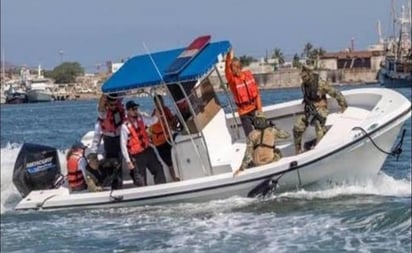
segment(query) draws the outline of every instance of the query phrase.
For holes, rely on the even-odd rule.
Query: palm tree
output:
[[[253,62],[257,60],[251,56],[243,55],[239,57],[239,61],[241,62],[242,66],[249,66],[251,62]]]
[[[312,50],[313,50],[313,45],[309,42],[307,42],[304,47],[302,54],[302,58],[309,58],[310,55]]]
[[[313,63],[314,66],[318,67],[319,58],[325,54],[327,52],[321,47],[317,48],[314,48],[311,52],[309,56],[310,62]]]
[[[299,55],[296,53],[295,54],[293,57],[293,59],[292,66],[298,68],[301,66],[300,59]]]
[[[275,48],[273,52],[272,57],[274,59],[278,59],[278,63],[281,64],[283,64],[285,61],[283,53],[280,48]]]

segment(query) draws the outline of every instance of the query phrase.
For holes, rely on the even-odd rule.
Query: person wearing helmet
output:
[[[90,192],[102,191],[105,187],[109,187],[113,185],[119,170],[121,170],[121,163],[115,158],[110,158],[99,160],[97,153],[89,153],[86,157],[87,161],[87,165],[85,169],[85,179],[87,187]]]
[[[247,146],[244,158],[240,167],[234,174],[235,175],[247,168],[253,166],[258,166],[266,164],[277,161],[282,157],[280,150],[276,148],[276,139],[286,139],[290,137],[289,133],[276,127],[276,126],[269,123],[265,117],[261,114],[257,114],[253,121],[254,129],[250,133],[247,140]]]
[[[293,133],[295,146],[295,150],[296,154],[302,153],[303,151],[301,147],[302,136],[309,124],[315,127],[316,135],[316,144],[319,142],[326,132],[325,124],[328,113],[327,101],[326,94],[336,99],[337,102],[341,108],[341,112],[345,111],[347,107],[347,103],[345,98],[340,91],[331,86],[329,83],[319,78],[319,74],[313,71],[313,69],[307,66],[302,66],[301,75],[302,82],[301,87],[303,94],[304,114],[296,118],[293,129]]]

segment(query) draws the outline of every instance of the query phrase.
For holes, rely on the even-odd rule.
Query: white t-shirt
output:
[[[127,145],[128,140],[130,132],[126,124],[127,123],[123,123],[121,127],[120,138],[120,143],[122,154],[126,162],[130,162],[131,160],[128,152]],[[149,127],[154,124],[157,123],[158,119],[156,116],[151,117],[149,114],[145,113],[140,113],[139,111],[139,117],[143,120],[144,126]],[[137,127],[137,121],[133,121],[134,128],[135,127]]]

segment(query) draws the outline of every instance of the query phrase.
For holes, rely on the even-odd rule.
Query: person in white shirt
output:
[[[145,127],[149,127],[158,121],[158,117],[154,116],[152,117],[147,114],[139,112],[138,107],[139,105],[132,101],[128,101],[126,104],[126,109],[127,117],[121,128],[120,135],[120,144],[122,153],[127,165],[127,168],[133,172],[134,178],[133,176],[134,183],[138,186],[143,186],[147,185],[146,174],[146,168],[150,171],[154,178],[155,184],[165,183],[166,181],[163,168],[154,151],[150,144],[150,140]]]

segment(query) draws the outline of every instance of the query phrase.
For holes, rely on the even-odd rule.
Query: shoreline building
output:
[[[379,48],[371,47],[369,50],[357,51],[348,50],[344,51],[326,53],[319,58],[318,64],[318,68],[322,69],[327,71],[327,76],[332,82],[345,83],[361,82],[368,83],[377,82],[377,75],[381,65],[385,58],[384,51]]]

